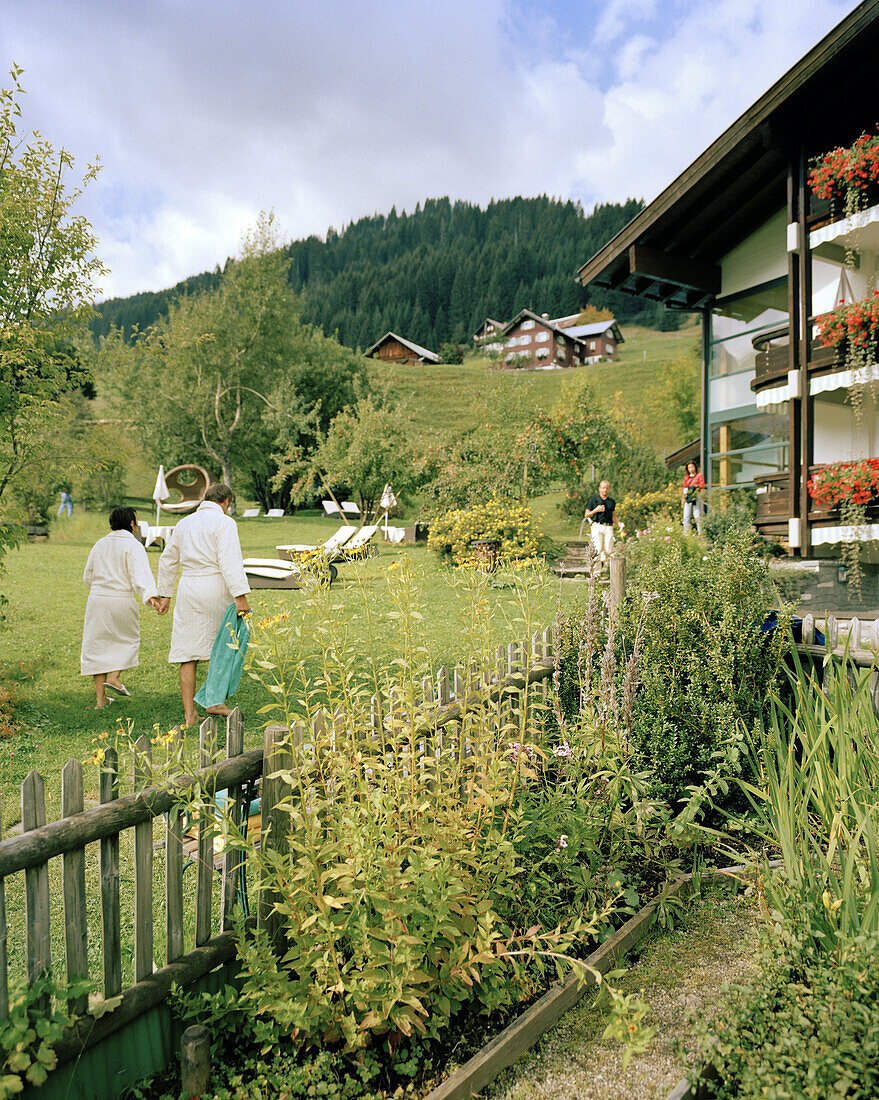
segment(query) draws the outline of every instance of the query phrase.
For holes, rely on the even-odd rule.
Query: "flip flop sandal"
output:
[[[117,686],[105,681],[105,688],[110,690],[121,696],[130,697],[131,695],[130,691],[125,686],[121,684]]]

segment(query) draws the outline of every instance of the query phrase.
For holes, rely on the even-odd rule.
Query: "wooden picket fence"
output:
[[[117,752],[108,748],[102,765],[99,806],[84,807],[82,763],[71,759],[62,770],[61,817],[47,822],[44,778],[32,771],[21,786],[22,832],[0,840],[0,1021],[9,1015],[6,879],[24,873],[25,960],[17,959],[31,985],[53,968],[51,930],[59,902],[63,907],[63,939],[67,979],[89,977],[87,911],[86,848],[98,844],[102,974],[91,976],[105,999],[119,998],[117,1007],[97,1019],[85,1014],[56,1047],[59,1065],[82,1053],[166,1000],[172,983],[187,987],[235,956],[232,913],[242,888],[243,854],[231,847],[222,854],[217,869],[214,848],[215,818],[209,813],[193,826],[195,875],[194,943],[188,952],[184,943],[184,864],[186,851],[183,796],[198,787],[211,801],[217,791],[227,791],[226,806],[235,821],[245,820],[255,781],[261,781],[261,846],[285,852],[290,816],[279,807],[288,792],[278,774],[291,768],[293,747],[307,732],[303,727],[267,726],[263,747],[244,752],[244,724],[237,708],[227,720],[225,758],[217,759],[217,723],[210,717],[199,728],[200,769],[163,785],[151,785],[152,743],[142,736],[134,746],[131,794],[120,796]],[[467,670],[444,668],[423,683],[423,697],[415,730],[424,760],[439,760],[437,745],[453,743],[465,716],[487,706],[513,707],[533,683],[544,695],[554,670],[552,632],[548,629],[523,642],[501,647],[487,660]],[[123,989],[120,836],[133,830],[133,983]],[[154,964],[154,860],[162,848],[164,861],[164,966]],[[280,933],[269,883],[257,883],[256,919],[272,937]],[[375,737],[388,716],[399,723],[393,704],[374,697],[366,737]],[[61,898],[50,893],[50,860],[61,857]],[[333,729],[333,718],[318,712],[312,722],[315,734]],[[218,913],[211,895],[218,870],[222,877]],[[88,1007],[84,996],[72,1006],[79,1015]],[[155,819],[160,818],[161,843],[154,842]]]

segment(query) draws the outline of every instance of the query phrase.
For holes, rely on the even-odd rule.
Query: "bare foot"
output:
[[[231,710],[225,704],[222,705],[206,708],[206,714],[228,717],[231,713]]]
[[[196,710],[190,714],[186,714],[184,718],[184,725],[189,726],[195,725],[199,723],[199,716]]]

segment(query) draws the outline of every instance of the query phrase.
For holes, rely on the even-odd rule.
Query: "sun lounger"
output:
[[[277,559],[247,558],[244,562],[245,572],[251,589],[287,589],[292,590],[311,587],[324,581],[324,575],[321,571],[311,572],[302,570],[292,562],[286,563]],[[339,575],[334,565],[328,565],[325,583],[331,583]]]
[[[379,529],[378,525],[365,525],[358,530],[340,549],[337,556],[345,561],[358,560],[377,554],[377,550],[372,541]]]
[[[339,507],[333,500],[325,500],[321,502],[325,512],[329,516],[340,516],[340,506],[342,514],[356,518],[360,516],[361,512],[360,508],[355,502],[347,501],[343,501]]]
[[[258,518],[261,514],[261,508],[251,508],[244,510],[241,517],[247,519],[252,518]]]
[[[331,536],[322,543],[318,544],[289,544],[275,546],[279,558],[292,561],[298,560],[304,556],[321,552],[323,556],[329,558],[336,555],[339,551],[359,530],[356,525],[346,525],[341,527]]]
[[[266,515],[269,518],[282,518],[284,515],[284,509],[278,508],[275,508],[267,510]]]

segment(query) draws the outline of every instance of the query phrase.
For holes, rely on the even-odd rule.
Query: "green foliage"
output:
[[[95,291],[94,281],[104,273],[103,265],[92,255],[97,242],[86,219],[71,212],[83,188],[67,189],[65,181],[73,167],[73,158],[35,133],[27,142],[19,134],[22,69],[11,69],[12,88],[0,90],[0,428],[0,498],[27,473],[29,465],[53,450],[56,404],[62,396],[80,387],[88,378],[70,343],[88,320]],[[96,167],[86,169],[83,186],[95,179]]]
[[[722,1078],[718,1081],[704,1082],[702,1095],[741,1100],[769,1097],[825,1098],[830,1097],[870,1097],[879,1094],[879,934],[861,935],[850,941],[838,955],[827,955],[811,919],[822,922],[812,897],[795,899],[786,920],[764,929],[758,976],[732,987],[720,1018],[710,1021],[716,1037],[707,1035],[705,1024],[695,1026],[703,1034],[702,1064],[715,1066]]]
[[[757,538],[753,524],[756,508],[755,498],[750,492],[726,491],[711,494],[708,504],[707,512],[703,520],[703,534],[712,545],[722,546],[730,539],[748,539],[756,548],[765,549],[766,544]]]
[[[403,418],[398,408],[387,404],[381,404],[373,398],[362,398],[352,408],[339,412],[313,458],[317,468],[323,472],[331,485],[349,487],[358,494],[362,512],[366,515],[378,506],[385,484],[389,484],[397,496],[405,494],[415,486],[417,476],[415,451],[406,435]],[[288,474],[288,469],[282,460],[279,473],[282,478]]]
[[[239,259],[229,265],[217,288],[172,304],[167,318],[130,347],[115,331],[102,342],[99,357],[100,385],[122,414],[134,421],[136,432],[156,458],[166,463],[198,461],[233,487],[243,478],[264,506],[285,505],[290,501],[290,482],[277,478],[276,453],[310,453],[334,416],[356,397],[364,366],[354,355],[299,322],[297,303],[290,288],[273,218],[265,215],[243,242]]]
[[[663,488],[644,493],[628,491],[617,504],[616,517],[624,523],[629,532],[647,530],[660,513],[665,512],[671,515],[681,508],[681,486],[676,482],[671,482]]]
[[[613,1038],[623,1044],[622,1069],[626,1070],[633,1055],[647,1052],[657,1028],[644,1026],[643,1021],[650,1009],[639,994],[626,994],[614,989],[607,989],[611,1000],[611,1009],[610,1020],[601,1037],[605,1040]]]
[[[879,813],[879,762],[875,747],[875,722],[868,674],[852,679],[842,666],[830,662],[823,668],[824,684],[819,686],[814,668],[796,663],[788,702],[774,705],[765,729],[752,736],[753,771],[760,781],[741,783],[752,805],[747,824],[763,845],[758,860],[758,884],[768,919],[763,928],[759,973],[744,986],[735,986],[722,1014],[702,1031],[701,1058],[720,1072],[720,1082],[709,1085],[709,1094],[721,1097],[868,1097],[879,1093],[879,864],[876,851]],[[768,866],[766,851],[780,853],[784,866],[776,871]]]
[[[737,774],[742,766],[740,751],[742,732],[760,721],[787,642],[783,628],[766,635],[759,628],[774,599],[765,562],[754,557],[745,541],[732,539],[703,557],[689,555],[683,540],[673,539],[658,562],[642,566],[637,581],[642,591],[659,594],[645,609],[640,685],[633,711],[632,741],[652,767],[654,792],[667,799],[682,799],[688,786],[700,783],[718,768],[727,776]]]
[[[559,316],[576,313],[584,303],[584,293],[571,276],[579,264],[613,237],[644,205],[638,200],[598,205],[586,216],[578,204],[543,197],[497,200],[484,209],[467,202],[429,198],[414,211],[364,217],[339,232],[329,230],[324,241],[314,236],[291,243],[285,250],[291,286],[301,301],[303,319],[351,347],[367,348],[386,331],[394,331],[431,349],[447,342],[466,343],[488,315],[505,320],[526,305]],[[202,274],[168,291],[102,303],[94,331],[103,336],[113,324],[148,328],[183,294],[216,288],[223,276],[219,272]],[[605,291],[589,291],[598,306],[612,306],[617,319],[629,320],[643,308],[639,302],[626,295]]]
[[[547,543],[529,507],[506,500],[491,499],[485,504],[479,504],[466,509],[458,509],[436,517],[432,521],[428,537],[428,547],[443,555],[450,556],[457,565],[472,559],[471,541],[479,539],[500,539],[500,553],[503,558],[512,560],[532,558],[547,551]]]
[[[618,410],[603,407],[589,387],[581,382],[572,382],[565,385],[561,399],[550,414],[538,412],[529,431],[534,447],[546,472],[565,479],[570,487],[565,507],[578,508],[587,487],[606,479],[610,482],[612,495],[617,501],[625,491],[649,492],[667,484],[668,475],[664,464],[645,440],[638,424],[630,415],[624,415]]]
[[[446,341],[440,344],[439,350],[440,362],[446,364],[459,364],[463,362],[464,354],[464,348],[462,345]]]
[[[41,1086],[58,1063],[54,1047],[67,1028],[75,1022],[76,1017],[69,1011],[66,998],[76,999],[92,988],[88,980],[61,984],[47,975],[37,979],[30,988],[22,981],[10,983],[9,1017],[0,1022],[0,1056],[3,1060],[0,1070],[0,1100],[5,1100],[23,1091],[27,1085]]]
[[[539,739],[545,711],[536,688],[511,708],[500,700],[468,715],[460,732],[474,751],[461,755],[449,738],[440,741],[435,768],[411,768],[421,735],[415,731],[430,711],[421,688],[428,668],[422,643],[417,578],[403,566],[388,575],[396,611],[390,615],[399,655],[362,668],[363,653],[327,592],[315,591],[296,622],[283,618],[257,625],[248,658],[251,672],[269,691],[266,713],[292,721],[291,707],[303,699],[310,710],[320,702],[335,718],[332,731],[307,726],[301,744],[291,745],[291,764],[278,775],[289,791],[282,805],[291,822],[290,857],[248,844],[225,822],[225,843],[243,846],[275,893],[286,949],[278,959],[262,931],[240,937],[241,1004],[305,1046],[329,1042],[353,1054],[386,1037],[391,1047],[418,1034],[436,1039],[463,1008],[479,1014],[515,1004],[533,988],[533,972],[555,967],[578,940],[598,929],[585,913],[570,914],[560,928],[527,927],[515,901],[525,865],[511,809],[522,787],[538,778],[522,754],[507,751],[507,743],[530,744]],[[487,577],[471,576],[461,582],[471,607],[465,643],[468,663],[486,661],[484,642],[475,647],[485,628]],[[520,592],[524,616],[542,580],[521,573],[508,579]],[[317,676],[311,661],[296,656],[304,632],[320,647]],[[358,615],[375,630],[367,592]],[[384,702],[370,727],[371,695]]]

